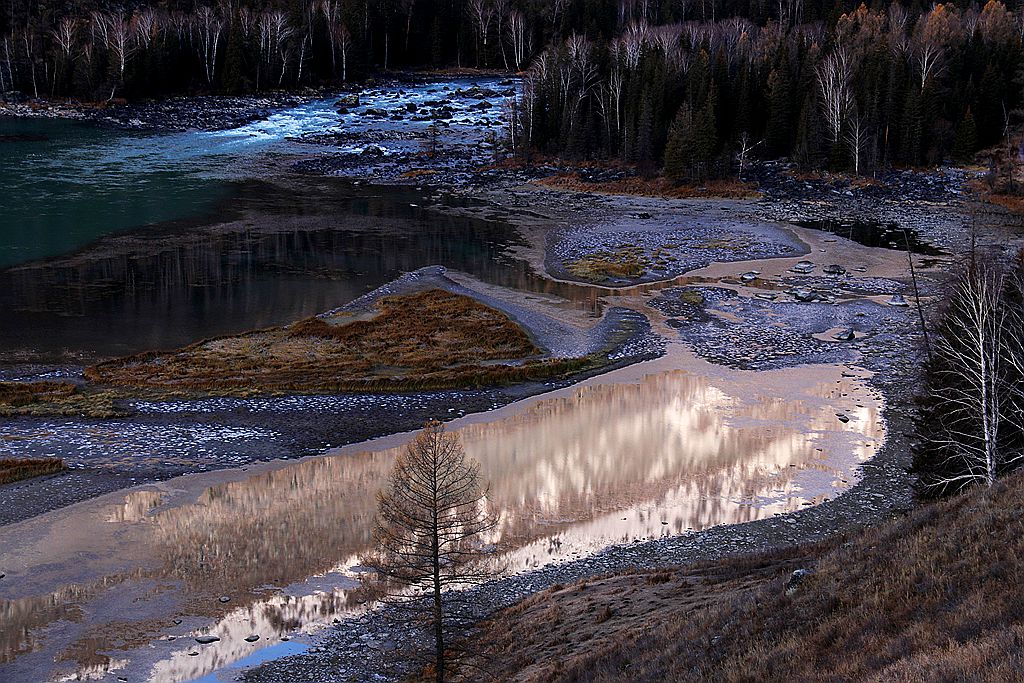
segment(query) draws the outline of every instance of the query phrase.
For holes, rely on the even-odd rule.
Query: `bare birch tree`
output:
[[[198,51],[202,62],[207,83],[212,84],[215,76],[217,57],[221,34],[224,27],[224,23],[219,14],[209,7],[201,7],[196,11],[195,22],[198,38]]]
[[[488,36],[490,31],[490,27],[494,16],[494,10],[490,0],[469,0],[467,10],[472,21],[477,41],[477,66],[481,67],[481,57],[485,58],[488,45]]]
[[[385,488],[378,496],[378,513],[373,533],[377,551],[364,562],[375,571],[391,605],[414,621],[429,628],[432,636],[434,676],[437,683],[443,683],[449,663],[449,635],[453,627],[460,625],[457,590],[486,580],[490,575],[481,544],[481,536],[497,524],[486,508],[487,491],[481,487],[478,464],[467,458],[457,435],[445,431],[444,426],[437,421],[427,423],[417,437],[397,458]]]
[[[135,32],[131,21],[120,14],[112,13],[97,13],[93,15],[94,35],[99,37],[103,46],[110,56],[116,75],[111,89],[110,100],[114,98],[117,87],[123,83],[128,61],[137,50],[137,42],[133,40]]]
[[[949,46],[960,38],[962,29],[955,8],[939,3],[920,17],[916,25],[911,45],[915,65],[918,71],[922,89],[930,78],[937,76],[945,67],[946,54]]]
[[[934,353],[927,365],[927,389],[919,416],[919,434],[922,440],[916,451],[914,466],[922,492],[929,495],[957,492],[975,483],[991,487],[997,476],[1014,467],[1024,458],[1020,409],[1024,404],[1024,351],[1020,348],[1024,337],[1024,316],[1020,300],[1020,265],[1014,273],[993,259],[980,258],[974,252],[948,295],[947,310],[933,347]]]
[[[852,79],[852,67],[848,60],[846,50],[839,44],[821,63],[816,71],[823,113],[830,141],[834,144],[841,143],[845,123],[853,102]]]
[[[867,127],[863,118],[859,115],[855,106],[845,133],[845,137],[849,152],[854,162],[854,174],[860,176],[861,162],[865,151],[870,142],[870,138]]]

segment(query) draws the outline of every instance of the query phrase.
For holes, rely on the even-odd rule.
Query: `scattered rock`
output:
[[[219,598],[219,602],[224,603],[230,602],[231,599],[230,596],[222,596],[220,597]]]
[[[855,331],[851,328],[847,328],[838,332],[833,335],[833,339],[841,341],[853,341],[856,337]]]
[[[800,274],[811,274],[815,269],[815,263],[808,261],[800,261],[789,269],[792,272]]]
[[[810,576],[814,573],[813,570],[801,568],[793,571],[790,577],[785,584],[785,595],[790,596],[796,593],[802,583]]]
[[[203,635],[195,638],[195,641],[200,644],[209,644],[220,641],[220,639],[218,636],[210,635]]]
[[[792,296],[798,301],[803,302],[814,302],[820,300],[821,296],[816,290],[808,288],[799,288],[791,291]]]
[[[842,413],[836,413],[836,416],[841,423],[848,423],[851,419],[846,415]]]
[[[740,277],[741,282],[751,282],[758,279],[759,273],[755,271],[751,271],[744,273]]]
[[[360,97],[358,93],[353,93],[344,95],[334,103],[335,108],[351,108],[360,106]]]
[[[244,639],[245,641],[250,643],[258,641],[260,638],[260,636],[256,634],[252,634]]]
[[[891,299],[888,301],[888,305],[896,307],[906,307],[909,305],[905,299],[902,294],[897,293],[892,295]]]
[[[823,273],[830,275],[845,275],[847,271],[842,266],[835,264],[830,264],[823,267]]]

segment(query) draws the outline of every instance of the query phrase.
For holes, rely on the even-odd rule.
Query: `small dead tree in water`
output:
[[[435,681],[442,683],[450,663],[450,634],[462,622],[457,589],[479,583],[490,577],[493,571],[486,561],[487,555],[481,546],[481,535],[495,527],[496,521],[486,510],[487,491],[481,486],[478,464],[467,458],[457,435],[445,431],[441,423],[434,421],[426,424],[421,432],[397,458],[385,489],[378,495],[378,513],[373,533],[377,551],[364,562],[377,573],[384,599],[404,618],[429,628],[433,641],[433,662]]]

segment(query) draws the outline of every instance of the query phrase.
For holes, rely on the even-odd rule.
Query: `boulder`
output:
[[[344,108],[360,107],[360,97],[358,93],[351,93],[341,96],[334,104],[335,108],[339,109]]]
[[[800,274],[808,274],[814,271],[815,267],[816,267],[814,263],[809,261],[800,261],[789,269],[792,272]]]
[[[200,644],[209,644],[220,641],[219,637],[212,635],[203,635],[195,638],[195,641]]]
[[[822,298],[816,290],[808,288],[799,288],[791,291],[792,296],[798,301],[803,302],[814,302],[819,300]]]
[[[909,304],[905,299],[902,294],[897,293],[892,295],[891,299],[888,301],[888,305],[896,307],[907,307]]]
[[[846,269],[839,265],[835,264],[830,264],[823,267],[823,273],[830,275],[846,275]]]
[[[784,589],[786,596],[791,596],[796,593],[802,583],[804,583],[806,579],[814,573],[813,570],[800,568],[794,571],[786,582]]]
[[[853,341],[856,337],[855,331],[851,328],[847,328],[837,332],[833,335],[833,339],[841,341]]]

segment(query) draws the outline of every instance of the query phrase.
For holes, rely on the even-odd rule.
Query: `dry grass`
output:
[[[77,385],[69,382],[38,381],[36,382],[0,382],[0,416],[6,417],[19,416],[82,416],[100,418],[113,417],[124,414],[115,408],[113,396],[102,392],[82,392]]]
[[[490,664],[500,680],[531,681],[927,681],[944,680],[1001,681],[1020,680],[1024,665],[1024,599],[1018,590],[1024,574],[1024,478],[1017,476],[989,492],[976,492],[948,501],[922,507],[906,518],[863,532],[848,542],[808,549],[802,565],[779,555],[724,562],[705,568],[703,581],[692,568],[677,570],[671,579],[622,575],[591,583],[589,588],[537,595],[495,617],[477,640],[492,656]],[[813,566],[815,571],[790,598],[784,595],[783,584],[793,566]],[[557,603],[562,625],[545,625],[540,615]],[[593,614],[607,606],[611,616],[600,625]]]
[[[648,266],[643,249],[636,247],[625,247],[612,251],[601,251],[569,262],[566,266],[567,271],[574,276],[582,280],[597,282],[610,278],[625,278],[632,279],[641,277],[646,271]]]
[[[186,393],[250,394],[286,391],[323,392],[338,391],[432,389],[493,385],[548,378],[580,370],[591,364],[589,359],[546,360],[538,358],[541,352],[518,325],[501,312],[484,305],[471,298],[437,289],[413,294],[380,298],[376,315],[362,320],[344,316],[308,318],[286,327],[278,327],[205,341],[172,352],[150,352],[95,365],[85,371],[89,381],[113,387]]]
[[[1024,213],[1024,196],[1005,194],[989,193],[984,196],[986,200],[994,204],[1001,206],[1014,213]]]
[[[2,458],[0,462],[0,485],[44,475],[56,473],[64,470],[65,466],[62,460],[58,458]]]
[[[401,174],[401,177],[406,178],[413,179],[432,176],[438,172],[432,169],[413,169]]]
[[[600,182],[590,182],[583,179],[576,173],[553,176],[534,181],[541,185],[571,191],[680,199],[699,198],[737,199],[760,198],[761,194],[753,183],[741,182],[734,179],[709,181],[697,184],[677,184],[665,178],[652,178],[632,177],[619,180]]]

